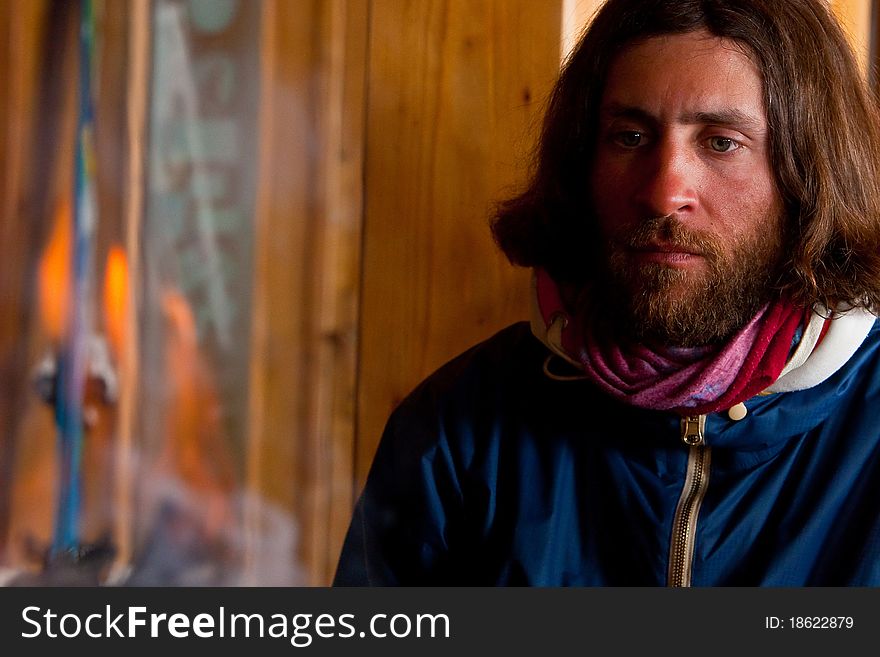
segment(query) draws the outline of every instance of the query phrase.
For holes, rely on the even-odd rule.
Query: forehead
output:
[[[760,72],[743,47],[733,40],[718,37],[702,31],[653,37],[626,47],[612,62],[603,95],[603,111],[610,105],[636,108],[661,118],[667,118],[673,112],[697,113],[734,110],[764,121],[763,83]]]

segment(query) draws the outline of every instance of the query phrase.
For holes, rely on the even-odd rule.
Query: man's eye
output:
[[[716,137],[718,136],[709,138],[708,143],[709,146],[714,152],[725,153],[736,150],[740,145],[733,139],[724,137]]]
[[[617,144],[626,148],[636,148],[641,144],[644,138],[644,134],[637,131],[622,131],[614,134],[614,140]]]

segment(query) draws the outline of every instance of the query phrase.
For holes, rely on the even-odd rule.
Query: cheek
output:
[[[774,182],[764,175],[732,179],[728,177],[712,184],[702,191],[702,202],[708,216],[717,220],[719,232],[730,232],[750,237],[763,234],[772,235],[778,227],[778,219],[782,213],[782,204]]]

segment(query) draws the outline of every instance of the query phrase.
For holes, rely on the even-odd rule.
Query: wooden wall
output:
[[[258,197],[252,350],[251,399],[247,483],[251,491],[291,512],[297,523],[303,583],[326,584],[350,506],[354,443],[354,409],[363,186],[364,118],[368,3],[338,0],[293,2],[265,2],[260,193]],[[250,540],[259,541],[264,532],[256,515],[248,519]],[[256,572],[263,564],[251,564]]]
[[[352,509],[388,414],[419,380],[448,359],[512,321],[526,317],[527,274],[509,267],[493,246],[488,228],[492,205],[523,179],[542,104],[559,67],[560,3],[514,1],[338,0],[329,2],[266,2],[262,185],[259,205],[253,341],[249,484],[252,490],[294,511],[300,527],[300,556],[308,584],[329,583]]]
[[[384,423],[390,411],[417,382],[449,358],[512,321],[526,317],[526,272],[512,270],[493,246],[487,224],[493,205],[522,180],[542,104],[559,67],[560,6],[552,2],[415,2],[374,2],[370,25],[369,90],[366,139],[364,272],[360,329],[356,471],[358,486],[362,483]]]

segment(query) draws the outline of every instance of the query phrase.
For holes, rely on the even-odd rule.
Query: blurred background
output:
[[[600,1],[595,0],[0,0],[0,478],[0,583],[31,584],[324,586],[330,583],[349,518],[388,414],[416,383],[448,359],[513,321],[527,318],[528,273],[510,268],[494,247],[487,227],[494,203],[514,193],[525,179],[543,107],[561,63]],[[867,74],[874,69],[877,15],[870,0],[831,3],[851,35]]]

